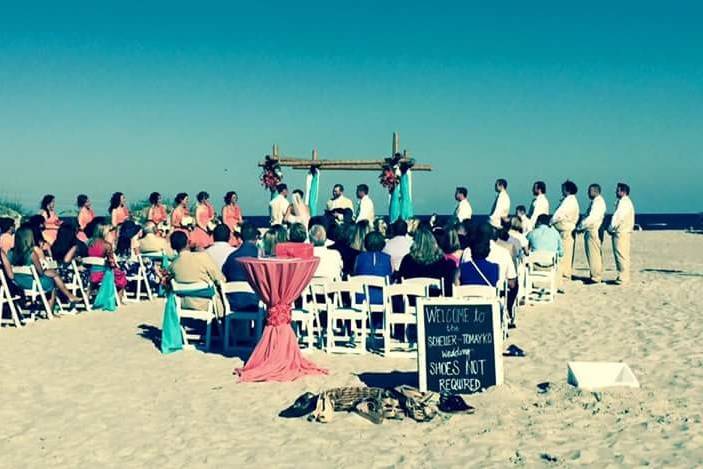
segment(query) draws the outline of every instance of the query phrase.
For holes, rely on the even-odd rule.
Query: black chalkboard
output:
[[[502,357],[502,335],[500,324],[498,302],[489,300],[426,299],[418,301],[418,372],[421,391],[431,391],[447,394],[472,394],[502,383],[503,378]]]

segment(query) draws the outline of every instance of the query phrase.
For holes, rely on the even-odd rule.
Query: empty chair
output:
[[[247,281],[232,281],[222,285],[223,300],[225,305],[224,326],[224,339],[223,348],[225,352],[247,350],[254,347],[260,338],[263,330],[263,326],[266,313],[263,305],[259,300],[255,308],[236,309],[232,308],[228,296],[236,294],[246,294],[255,295],[255,293]],[[231,337],[232,328],[234,321],[242,323],[241,331]],[[250,332],[253,324],[253,336]]]
[[[389,285],[386,289],[386,308],[384,326],[384,348],[383,346],[384,355],[401,354],[405,355],[412,354],[413,357],[416,352],[416,344],[412,344],[409,340],[408,333],[408,326],[417,325],[417,299],[422,298],[427,296],[427,288],[421,284],[406,283]],[[392,334],[395,326],[402,326],[404,342],[392,342]]]
[[[556,294],[558,274],[558,266],[556,254],[550,251],[534,251],[525,259],[526,269],[526,286],[527,300],[529,304],[542,303],[553,303]]]
[[[365,304],[358,304],[356,300],[358,294],[364,294],[363,285],[357,282],[341,281],[328,283],[323,290],[327,305],[326,349],[327,353],[355,353],[362,354],[366,353],[367,325],[369,315]],[[352,303],[348,306],[344,305],[343,301],[346,294]],[[340,333],[336,332],[337,321],[341,324]]]

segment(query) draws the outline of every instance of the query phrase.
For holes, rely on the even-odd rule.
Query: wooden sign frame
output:
[[[477,298],[473,299],[451,298],[419,298],[417,301],[417,346],[419,389],[423,392],[427,392],[426,334],[425,327],[425,307],[434,305],[443,306],[455,305],[458,306],[491,306],[492,315],[493,339],[495,362],[495,379],[496,385],[502,385],[504,381],[503,352],[503,334],[501,324],[500,304],[497,298],[494,300]]]

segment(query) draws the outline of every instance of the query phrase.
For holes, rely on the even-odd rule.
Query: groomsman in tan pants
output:
[[[629,282],[630,278],[630,258],[631,244],[630,242],[631,234],[634,228],[635,213],[633,204],[629,197],[630,191],[630,187],[624,183],[618,183],[616,189],[616,195],[618,199],[608,232],[611,234],[615,261],[618,274],[615,284],[625,284]]]
[[[574,231],[580,215],[578,202],[576,198],[577,187],[574,182],[567,180],[561,186],[563,198],[559,206],[555,212],[551,220],[551,224],[559,233],[562,239],[563,245],[564,255],[560,263],[560,273],[563,278],[570,281],[572,276],[574,250],[575,246],[574,239]]]
[[[586,216],[577,227],[577,231],[584,233],[584,242],[585,250],[590,272],[590,283],[601,283],[603,279],[602,244],[601,228],[606,211],[606,204],[601,194],[601,186],[597,184],[590,184],[588,195],[591,202]]]

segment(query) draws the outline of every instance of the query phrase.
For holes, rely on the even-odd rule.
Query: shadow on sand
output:
[[[362,382],[368,387],[391,388],[403,385],[409,385],[417,388],[419,385],[417,372],[409,372],[393,371],[384,373],[376,372],[361,373],[357,375]]]

